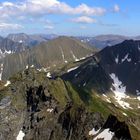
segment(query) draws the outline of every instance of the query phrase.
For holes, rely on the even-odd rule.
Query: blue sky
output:
[[[63,35],[73,35],[92,36],[102,34],[116,34],[127,35],[131,36],[140,35],[140,11],[139,4],[140,6],[140,1],[136,0],[95,0],[8,0],[0,0],[0,34],[5,35],[9,33],[13,33],[24,32],[30,34],[38,33],[51,34],[51,33]]]

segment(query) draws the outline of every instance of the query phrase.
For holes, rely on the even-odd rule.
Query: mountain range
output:
[[[59,36],[52,34],[49,35],[45,34],[47,35],[43,34],[35,34],[31,35],[23,33],[19,33],[17,34],[10,34],[6,37],[9,39],[15,42],[18,42],[24,45],[25,46],[31,47],[39,44],[42,42],[46,42],[47,41],[55,38]]]
[[[87,36],[83,37],[76,37],[79,39],[83,42],[85,42],[91,45],[91,46],[95,46],[97,48],[102,49],[108,46],[112,46],[123,42],[123,41],[132,39],[135,40],[139,40],[140,38],[140,36],[129,36],[117,35],[110,34],[106,35],[99,35],[92,37],[85,37]]]
[[[16,53],[21,52],[27,49],[29,49],[37,45],[38,45],[43,42],[46,42],[57,37],[57,35],[49,34],[51,35],[39,34],[30,35],[23,33],[20,33],[16,34],[10,34],[6,37],[0,37],[0,59],[6,56],[6,55]]]
[[[9,55],[3,59],[1,61],[2,69],[1,74],[2,72],[2,79],[8,78],[8,77],[29,66],[34,66],[38,69],[41,69],[42,67],[46,69],[54,68],[59,66],[60,67],[69,62],[78,61],[79,61],[82,59],[84,59],[92,54],[97,49],[91,48],[86,44],[79,41],[74,38],[64,37],[60,37],[50,41],[42,43],[39,45],[30,49],[28,49],[20,53],[15,53],[11,55]]]
[[[90,45],[84,41],[78,40],[72,37],[61,36],[46,42],[42,42],[38,45],[27,49],[23,51],[8,55],[0,60],[1,66],[1,71],[0,75],[2,80],[0,84],[0,139],[5,140],[21,139],[28,140],[96,140],[100,139],[107,140],[139,140],[140,138],[140,87],[139,83],[140,75],[140,41],[132,40],[125,40],[118,44],[112,46],[108,45],[100,51]]]

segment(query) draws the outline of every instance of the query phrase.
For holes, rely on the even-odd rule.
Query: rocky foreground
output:
[[[13,76],[8,84],[1,83],[0,100],[0,140],[22,140],[20,139],[29,140],[83,140],[102,139],[107,140],[111,139],[118,140],[122,139],[125,140],[131,140],[132,138],[129,127],[126,123],[121,121],[115,116],[110,114],[106,117],[100,112],[100,108],[96,111],[91,111],[89,108],[89,102],[87,98],[83,98],[84,96],[82,92],[78,93],[78,90],[71,85],[68,81],[65,81],[60,78],[50,79],[46,77],[46,73],[37,71],[33,68],[29,68],[24,71]]]

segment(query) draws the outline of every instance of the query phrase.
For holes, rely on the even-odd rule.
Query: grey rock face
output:
[[[8,97],[3,98],[0,102],[0,109],[3,109],[11,104],[11,100],[10,97],[6,96]]]

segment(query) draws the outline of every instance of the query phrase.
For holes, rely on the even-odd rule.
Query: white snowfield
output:
[[[108,129],[110,128],[106,129],[105,129],[92,140],[96,140],[101,139],[108,140],[112,140],[112,139],[114,135],[115,134]]]
[[[130,106],[130,104],[122,100],[128,97],[125,93],[126,93],[126,86],[123,86],[122,82],[120,81],[119,80],[117,76],[113,73],[111,75],[110,73],[110,77],[112,78],[113,82],[113,84],[112,84],[114,88],[115,89],[111,88],[111,89],[115,95],[115,98],[119,104],[119,105],[125,109],[129,109],[127,108],[132,109]]]
[[[12,83],[9,81],[8,80],[4,86],[6,87]]]
[[[18,136],[17,135],[16,140],[23,140],[23,139],[25,135],[23,131],[21,130],[20,129]]]

